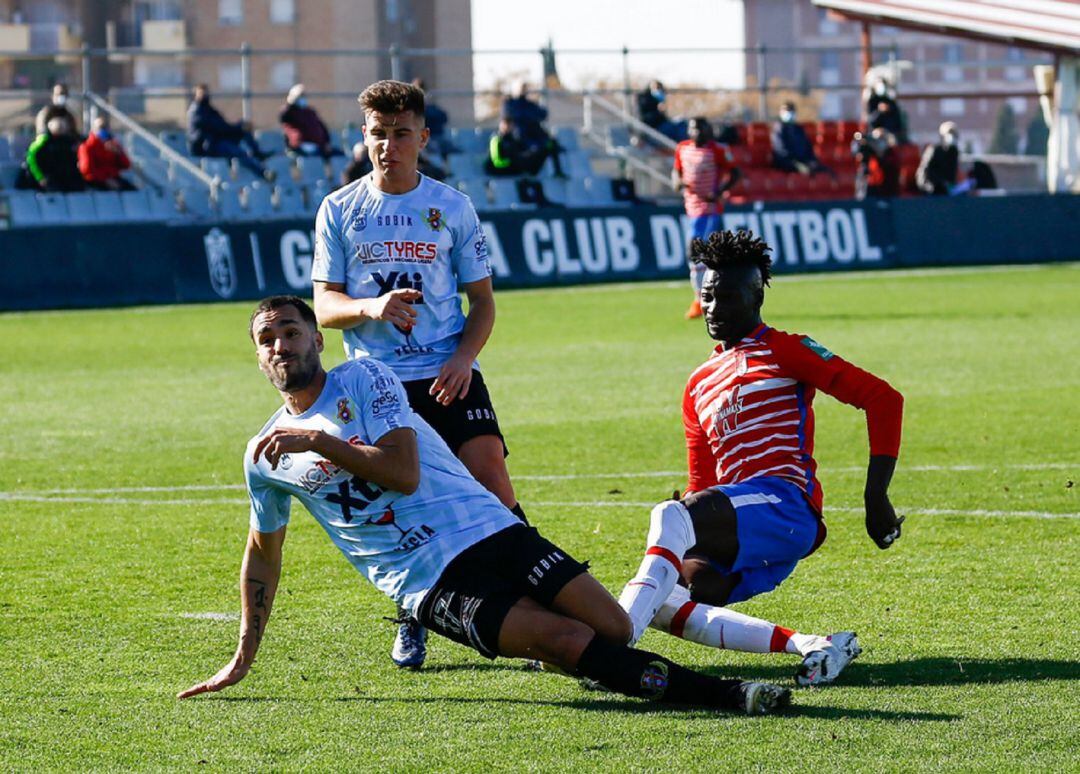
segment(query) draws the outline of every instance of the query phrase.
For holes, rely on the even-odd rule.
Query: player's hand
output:
[[[322,432],[317,430],[286,428],[275,428],[257,444],[253,456],[253,462],[257,464],[260,456],[264,456],[271,465],[272,469],[276,469],[282,456],[287,453],[296,453],[308,451],[315,449],[322,439]]]
[[[238,682],[244,678],[250,669],[250,662],[242,659],[239,653],[216,674],[209,679],[177,694],[177,699],[185,699],[203,693],[219,691]]]
[[[415,322],[417,314],[411,303],[422,298],[422,293],[416,289],[406,288],[391,291],[368,302],[367,316],[374,320],[386,321],[405,330],[410,329]]]
[[[456,354],[447,360],[429,389],[429,394],[435,396],[436,401],[442,405],[446,406],[456,399],[466,397],[472,379],[472,359]]]
[[[867,533],[877,546],[882,549],[888,549],[901,535],[901,526],[904,520],[903,516],[897,517],[886,493],[875,494],[867,493],[865,496],[866,518],[865,522]]]

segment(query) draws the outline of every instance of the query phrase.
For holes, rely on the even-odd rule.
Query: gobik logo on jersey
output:
[[[743,407],[743,401],[740,392],[740,385],[735,385],[724,397],[717,410],[715,420],[715,426],[722,428],[722,433],[726,435],[734,431],[738,425],[738,416]]]

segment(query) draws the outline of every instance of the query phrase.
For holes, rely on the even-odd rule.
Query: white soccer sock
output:
[[[654,507],[651,514],[646,553],[634,578],[625,586],[618,603],[627,611],[633,625],[633,633],[631,644],[636,643],[676,584],[680,574],[683,555],[696,541],[693,526],[688,510],[679,502],[673,500],[661,503]]]
[[[659,610],[651,623],[652,627],[690,641],[716,648],[758,653],[781,652],[804,655],[820,647],[819,637],[799,633],[764,620],[747,616],[724,607],[712,606],[691,601],[689,590],[677,585]]]

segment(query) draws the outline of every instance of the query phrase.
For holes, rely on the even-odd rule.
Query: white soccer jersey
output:
[[[343,332],[347,358],[372,356],[386,363],[404,382],[437,376],[443,364],[456,350],[465,321],[458,286],[491,276],[486,240],[471,199],[456,190],[420,174],[418,186],[406,194],[391,195],[377,189],[370,174],[325,196],[317,215],[312,280],[344,284],[348,295],[355,298],[374,298],[396,289],[413,288],[424,294],[414,307],[418,315],[413,328],[406,332],[384,321],[367,321]]]
[[[297,496],[350,562],[382,591],[415,615],[424,597],[452,559],[468,547],[505,528],[519,523],[515,516],[471,476],[432,428],[411,410],[399,379],[383,364],[369,357],[343,364],[328,372],[326,384],[318,400],[302,415],[288,415],[283,405],[249,443],[245,457],[245,473],[251,503],[250,526],[258,532],[274,532],[289,522],[291,496]],[[407,426],[416,432],[420,463],[420,484],[411,495],[384,489],[351,474],[313,452],[284,455],[275,471],[262,456],[257,463],[251,459],[259,440],[278,426],[321,430],[355,444],[373,444],[391,430]]]

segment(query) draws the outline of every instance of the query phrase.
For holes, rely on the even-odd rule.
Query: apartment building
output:
[[[888,50],[895,50],[897,60],[911,62],[913,66],[900,74],[899,101],[906,113],[910,134],[919,142],[932,141],[942,120],[954,120],[976,153],[987,149],[1001,105],[1006,101],[1013,108],[1020,136],[1039,109],[1031,66],[1049,62],[1049,57],[1039,52],[916,32],[885,26],[872,27],[875,65],[888,61]],[[766,49],[764,77],[767,82],[798,87],[822,87],[811,91],[820,95],[819,107],[821,119],[856,118],[862,110],[860,92],[854,87],[861,84],[861,25],[836,20],[807,0],[744,0],[744,21],[747,47],[763,45]],[[761,83],[761,56],[752,52],[746,55],[747,82]],[[812,52],[791,51],[795,48],[823,48]]]

